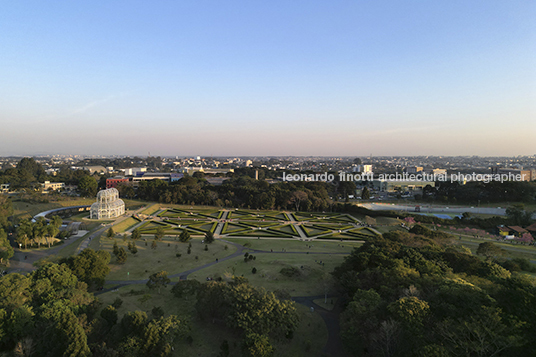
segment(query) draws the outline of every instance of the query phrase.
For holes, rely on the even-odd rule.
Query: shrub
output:
[[[295,267],[289,266],[290,267],[285,267],[280,270],[280,273],[285,276],[288,277],[292,278],[293,277],[297,277],[301,275],[301,273],[299,269]]]

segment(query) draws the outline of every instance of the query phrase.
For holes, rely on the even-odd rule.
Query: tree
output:
[[[186,242],[190,240],[190,235],[186,229],[184,229],[179,236],[179,240],[182,242]]]
[[[53,238],[60,232],[59,227],[51,223],[46,226],[46,234],[45,236],[47,239],[48,246],[50,247],[50,242],[49,238]],[[56,215],[55,217],[57,217]]]
[[[131,237],[132,240],[136,240],[141,239],[141,233],[139,228],[137,228],[133,230]]]
[[[370,198],[370,192],[368,188],[366,187],[364,187],[362,191],[361,199],[362,198],[364,200],[369,200]]]
[[[142,311],[134,311],[132,312],[127,312],[123,317],[120,324],[122,329],[125,334],[132,333],[136,335],[140,335],[142,333],[147,321],[147,314]]]
[[[505,250],[494,244],[490,242],[483,242],[485,243],[480,243],[477,249],[476,254],[484,256],[488,259],[490,259],[494,257],[502,256],[505,254]]]
[[[40,216],[36,221],[37,222],[31,222],[32,230],[32,238],[38,245],[39,248],[43,237],[47,234],[46,221],[44,217]]]
[[[51,219],[49,223],[58,228],[60,228],[63,222],[60,216],[56,215],[54,215]]]
[[[179,337],[184,337],[189,330],[189,326],[174,315],[172,315],[166,318],[162,317],[149,321],[144,330],[141,340],[144,341],[141,350],[144,355],[151,356],[167,356],[171,355],[173,348],[174,340]]]
[[[151,311],[151,315],[152,314],[154,318],[159,318],[164,316],[164,312],[163,308],[159,306],[155,306]]]
[[[124,248],[122,247],[120,247],[116,256],[117,261],[118,262],[116,263],[123,264],[126,262],[127,258],[127,254]]]
[[[189,296],[196,295],[201,285],[200,281],[194,280],[180,280],[178,283],[173,286],[171,291],[175,297],[180,298],[186,297]]]
[[[525,206],[522,204],[516,204],[512,206],[507,208],[506,209],[506,214],[509,219],[514,225],[525,226],[530,225],[534,212],[525,210]]]
[[[170,282],[171,281],[167,276],[167,272],[165,271],[161,271],[151,275],[146,285],[147,285],[149,289],[158,289],[158,293],[160,294],[160,288],[163,287],[165,288]]]
[[[306,192],[299,190],[292,192],[289,202],[290,204],[294,204],[296,211],[299,211],[300,207],[300,205],[303,201],[307,200],[308,196]]]
[[[118,315],[117,311],[115,307],[111,305],[109,305],[101,311],[100,316],[107,322],[109,326],[112,326],[116,324],[118,319]]]
[[[164,232],[164,228],[165,227],[159,226],[156,231],[155,236],[155,240],[159,241],[160,240],[164,237],[165,231]]]
[[[156,249],[157,247],[157,241],[156,239],[152,241],[151,247],[152,249]]]
[[[42,356],[79,356],[79,357],[92,355],[87,344],[87,337],[83,328],[76,316],[64,300],[58,300],[44,306],[40,315],[40,325],[37,330],[41,332],[37,336],[39,339],[39,349],[37,355]]]
[[[110,270],[108,265],[112,256],[106,251],[102,250],[95,251],[89,248],[85,248],[80,254],[60,260],[60,263],[65,263],[73,273],[77,276],[79,280],[84,282],[91,287],[99,287],[104,285],[105,279]],[[120,254],[118,248],[116,256]]]
[[[273,356],[274,350],[269,341],[268,337],[264,335],[260,335],[255,333],[250,333],[245,336],[243,343],[242,348],[244,355],[250,357],[268,357]]]
[[[14,255],[14,251],[10,244],[9,243],[6,232],[1,228],[0,229],[0,264],[4,264],[4,258],[6,261],[9,259]]]
[[[12,215],[13,213],[13,208],[11,199],[4,195],[0,195],[0,228],[4,227],[5,228],[9,227],[8,222],[8,217]]]
[[[28,241],[32,235],[32,228],[31,223],[27,220],[25,219],[20,221],[19,227],[17,229],[17,233],[16,242],[20,245],[24,244],[26,250]]]
[[[115,233],[112,227],[110,227],[107,231],[106,235],[108,239],[109,238],[110,239],[114,237],[115,235]]]
[[[94,177],[87,175],[80,178],[78,184],[78,190],[83,197],[95,197],[97,192],[98,185],[97,181]]]
[[[214,242],[214,237],[213,233],[209,231],[209,232],[206,233],[205,236],[204,242],[208,244],[210,244]]]
[[[138,251],[137,247],[134,242],[133,242],[131,246],[131,253],[135,255],[135,253],[136,255]]]

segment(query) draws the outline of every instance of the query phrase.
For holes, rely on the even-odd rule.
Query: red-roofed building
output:
[[[528,233],[529,232],[525,229],[519,226],[510,226],[508,227],[513,234],[518,237],[521,237],[524,233]]]
[[[106,179],[106,187],[107,189],[112,188],[116,188],[118,184],[123,183],[127,184],[130,180],[129,178],[121,177],[113,177],[115,178],[110,178]]]
[[[533,234],[533,235],[536,234],[536,223],[533,223],[533,224],[527,227],[525,227],[525,229]]]

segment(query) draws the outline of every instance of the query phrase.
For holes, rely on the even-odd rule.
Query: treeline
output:
[[[347,304],[341,316],[341,336],[348,350],[355,356],[524,356],[535,355],[536,342],[533,338],[536,328],[536,286],[534,278],[507,270],[495,263],[490,256],[485,260],[471,254],[468,249],[451,245],[452,237],[420,227],[413,234],[406,232],[391,232],[354,250],[341,266],[335,269],[333,274],[340,284],[346,297]]]
[[[12,190],[26,189],[34,190],[39,188],[39,184],[45,181],[58,182],[62,182],[68,185],[82,185],[81,194],[89,196],[95,196],[97,189],[97,182],[95,178],[88,173],[90,172],[83,170],[72,170],[70,166],[66,165],[61,165],[56,175],[51,175],[47,174],[41,164],[37,163],[33,158],[22,158],[15,168],[8,168],[4,170],[0,170],[0,183],[9,183]],[[101,184],[105,187],[105,181]],[[90,184],[90,188],[86,187]]]
[[[118,188],[122,197],[130,198],[135,197],[144,200],[165,203],[180,204],[211,205],[223,207],[235,207],[255,209],[288,209],[308,211],[324,211],[332,209],[333,203],[328,192],[331,188],[329,184],[321,182],[285,182],[270,184],[266,181],[256,180],[248,176],[232,177],[219,186],[210,185],[205,179],[186,176],[177,182],[169,183],[160,180],[142,181],[137,190],[129,186],[121,185]]]
[[[480,182],[469,182],[464,185],[462,185],[457,182],[436,182],[436,188],[428,186],[424,188],[422,199],[426,201],[437,201],[441,202],[478,204],[505,202],[520,202],[531,203],[536,201],[536,181],[529,182],[525,181],[518,182],[514,181],[506,181],[501,183],[500,181],[492,181],[488,183]]]
[[[104,251],[96,252],[86,248],[80,255],[61,260],[60,264],[48,263],[26,276],[13,273],[0,278],[0,351],[17,356],[42,356],[46,357],[69,356],[167,356],[171,354],[173,343],[179,338],[185,337],[189,329],[188,322],[173,315],[166,317],[156,313],[150,319],[144,311],[134,311],[126,314],[119,321],[116,309],[123,303],[119,298],[112,305],[105,307],[99,315],[100,304],[93,294],[88,292],[88,285],[101,287],[109,270],[110,254]]]

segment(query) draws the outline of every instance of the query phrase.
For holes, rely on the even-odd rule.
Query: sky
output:
[[[536,1],[522,0],[376,0],[330,1],[302,0],[242,1],[238,0],[94,1],[0,1],[0,156],[53,154],[187,156],[275,156],[279,155],[312,156],[450,155],[505,156],[536,154]]]

